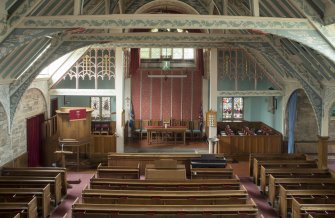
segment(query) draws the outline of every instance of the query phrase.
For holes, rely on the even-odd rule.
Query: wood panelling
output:
[[[18,157],[9,162],[8,162],[1,167],[27,167],[28,165],[28,155],[26,151],[25,153],[24,153]]]

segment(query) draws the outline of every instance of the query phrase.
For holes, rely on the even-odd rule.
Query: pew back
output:
[[[40,208],[41,209],[43,218],[47,218],[50,213],[50,184],[48,184],[44,187],[38,188],[0,188],[0,199],[2,200],[9,201],[8,197],[13,198],[14,195],[16,197],[21,196],[36,196],[36,197],[38,201],[38,208]]]
[[[276,198],[279,194],[279,184],[283,185],[298,186],[302,186],[309,185],[307,186],[318,185],[328,186],[330,187],[335,185],[335,179],[331,178],[277,178],[271,175],[269,177],[269,201],[273,206]]]
[[[269,175],[271,174],[275,177],[302,177],[306,178],[310,177],[331,178],[332,176],[328,169],[308,168],[269,168],[265,166],[267,165],[262,165],[261,167],[260,180],[260,187],[262,192],[266,194],[266,188],[268,184],[269,179]]]
[[[262,165],[267,168],[281,168],[285,167],[290,168],[317,168],[317,164],[315,161],[297,160],[284,160],[286,161],[280,160],[272,160],[260,161],[256,159],[254,161],[253,174],[254,180],[257,185],[260,185],[260,170]]]
[[[5,167],[1,169],[1,175],[6,176],[35,176],[52,177],[57,176],[59,172],[61,176],[62,191],[62,194],[65,195],[67,194],[67,174],[66,176],[67,171],[66,168],[58,167],[23,167],[15,168]]]
[[[72,217],[75,218],[112,217],[131,217],[148,216],[171,217],[178,217],[182,216],[191,217],[202,217],[206,216],[217,217],[232,217],[237,218],[254,217],[256,218],[258,209],[255,203],[254,203],[251,198],[250,203],[246,204],[217,205],[147,205],[107,204],[100,204],[78,203],[78,198],[72,206]]]
[[[224,179],[214,180],[216,179],[210,180],[196,180],[174,181],[167,181],[169,182],[164,181],[144,180],[121,180],[101,178],[92,178],[90,182],[90,188],[107,189],[118,189],[125,190],[123,189],[132,190],[172,190],[176,191],[183,190],[221,190],[234,189],[232,190],[240,189],[240,183],[239,179]]]
[[[323,187],[324,189],[301,189],[301,187],[288,187],[280,185],[279,210],[282,217],[282,218],[286,218],[287,216],[288,209],[291,208],[293,198],[309,198],[313,199],[322,198],[326,198],[330,197],[334,198],[335,196],[335,190],[333,189],[326,189]]]

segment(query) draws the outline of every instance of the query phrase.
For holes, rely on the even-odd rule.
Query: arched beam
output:
[[[1,43],[0,44],[0,59],[4,57],[16,48],[26,44],[30,42],[34,39],[42,38],[46,36],[51,36],[51,35],[59,33],[60,30],[54,29],[53,30],[47,29],[18,29],[14,31]]]
[[[120,15],[98,15],[76,16],[48,16],[26,17],[18,27],[23,28],[77,28],[79,27],[87,29],[120,29],[139,28],[137,29],[166,28],[197,29],[256,29],[293,40],[302,43],[324,55],[335,63],[335,52],[333,48],[329,43],[313,26],[307,19],[299,18],[256,17],[240,16],[231,16],[182,14],[173,17],[169,14],[122,14]]]
[[[67,43],[63,43],[60,39],[53,42],[53,44],[39,60],[18,80],[16,80],[12,85],[11,83],[9,91],[10,95],[10,120],[11,126],[15,113],[16,109],[21,98],[24,93],[29,86],[40,72],[48,65],[63,55],[75,49],[88,45],[88,42]]]
[[[6,22],[4,25],[0,25],[0,42],[2,42],[16,27],[22,20],[25,16],[26,16],[38,5],[42,2],[44,1],[42,0],[30,0],[28,1],[24,1],[24,2],[14,13]]]

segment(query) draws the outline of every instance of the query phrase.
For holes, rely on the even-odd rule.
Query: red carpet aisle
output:
[[[251,198],[254,200],[258,207],[259,211],[258,213],[260,218],[260,216],[262,213],[265,218],[275,218],[279,217],[272,207],[269,205],[266,199],[266,197],[261,194],[257,186],[253,183],[251,178],[249,177],[240,177],[240,181],[242,185],[244,185],[247,190],[250,197]]]
[[[61,218],[63,217],[65,213],[67,213],[69,218],[71,217],[71,207],[73,203],[76,198],[81,196],[81,193],[84,187],[88,184],[89,184],[90,179],[94,174],[96,172],[89,171],[91,172],[68,172],[67,175],[67,180],[70,181],[76,180],[80,179],[82,181],[78,184],[72,184],[72,188],[69,188],[67,192],[67,196],[66,197],[52,214],[49,218]]]

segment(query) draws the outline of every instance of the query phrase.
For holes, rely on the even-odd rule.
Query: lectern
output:
[[[79,166],[79,154],[81,145],[86,145],[90,143],[91,139],[91,114],[94,109],[82,107],[63,107],[59,110],[56,110],[57,116],[57,123],[59,135],[59,144],[65,147],[77,147],[76,151],[77,161],[76,159],[77,169]]]

